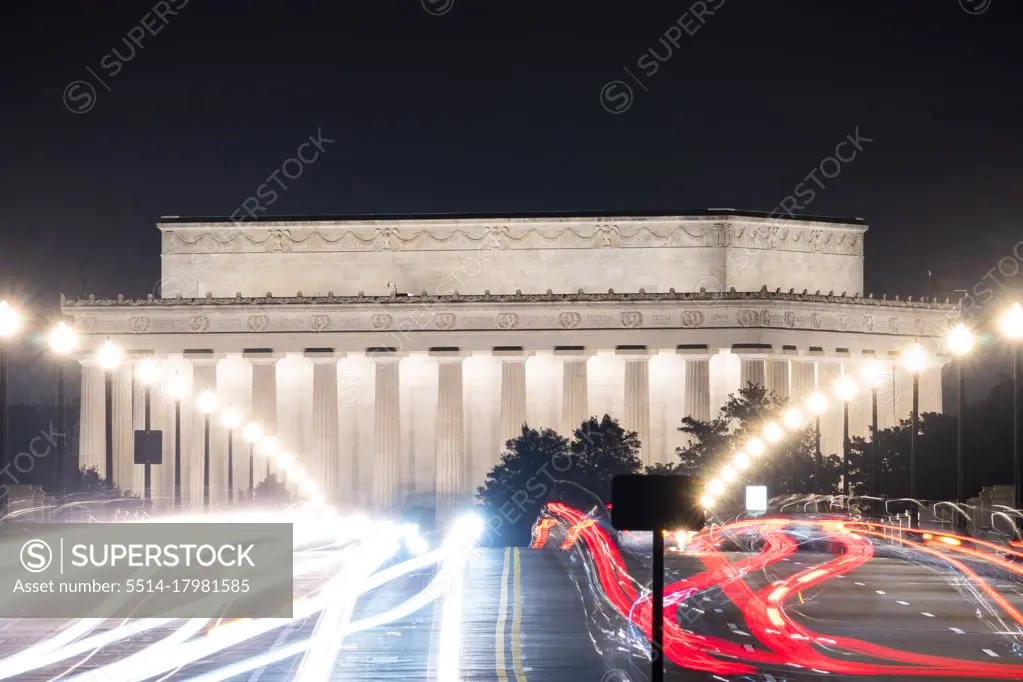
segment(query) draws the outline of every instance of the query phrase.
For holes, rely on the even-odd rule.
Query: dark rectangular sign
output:
[[[699,499],[701,495],[701,482],[697,477],[672,475],[619,475],[612,479],[611,511],[612,525],[619,530],[651,531],[656,530],[699,530],[704,526],[705,518]]]
[[[163,432],[158,430],[136,430],[134,434],[134,464],[153,464],[157,465],[162,464],[163,438]]]

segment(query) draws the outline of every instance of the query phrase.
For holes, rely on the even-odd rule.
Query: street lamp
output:
[[[263,436],[263,429],[257,422],[249,422],[246,426],[243,432],[243,437],[249,444],[249,462],[248,481],[249,495],[250,499],[254,497],[254,453],[256,444],[260,441]]]
[[[851,445],[849,434],[849,404],[856,393],[856,385],[849,375],[843,375],[836,380],[834,387],[835,396],[841,401],[843,408],[843,451],[842,474],[842,485],[843,495],[849,496],[849,461]]]
[[[212,413],[217,409],[218,401],[216,394],[208,390],[202,393],[199,397],[197,403],[199,410],[204,414],[204,453],[203,476],[203,502],[204,510],[208,511],[210,503],[210,440],[211,418]]]
[[[879,360],[869,360],[863,366],[862,372],[864,380],[868,384],[870,392],[871,412],[870,470],[868,492],[872,495],[876,495],[879,485],[879,467],[877,446],[878,430],[878,402],[877,397],[878,387],[885,377],[885,367]]]
[[[1021,349],[1023,345],[1023,308],[1019,303],[1015,303],[1002,317],[1000,323],[1003,334],[1013,342],[1013,371],[1012,375],[1013,387],[1013,446],[1015,505],[1017,509],[1023,508],[1023,463],[1021,463],[1020,443],[1021,437],[1020,430],[1021,426],[1019,392],[1019,376]]]
[[[151,429],[151,397],[152,387],[159,378],[159,365],[151,358],[145,358],[138,365],[136,369],[136,376],[139,382],[144,388],[144,430],[148,433]],[[151,486],[152,488],[151,463],[147,460],[144,466],[144,499],[147,507],[152,505]]]
[[[241,424],[243,420],[241,413],[236,409],[229,406],[225,411],[222,418],[223,423],[227,430],[227,473],[228,495],[228,503],[233,505],[233,487],[234,483],[233,472],[233,440],[234,432]]]
[[[815,393],[808,397],[806,408],[808,412],[815,418],[815,427],[814,438],[815,442],[814,463],[814,492],[820,494],[820,489],[819,477],[820,471],[820,466],[822,462],[821,447],[821,416],[827,409],[827,399],[820,393]]]
[[[916,441],[919,428],[919,380],[920,374],[927,365],[927,353],[919,344],[914,344],[904,351],[902,358],[902,364],[912,375],[912,401],[910,447],[910,497],[915,499],[917,492],[916,467]]]
[[[971,331],[964,324],[960,323],[950,331],[946,337],[946,343],[949,350],[956,358],[957,388],[957,476],[956,501],[964,501],[964,425],[965,399],[965,375],[964,368],[966,355],[970,353],[975,344],[975,338]]]
[[[180,510],[182,502],[181,467],[181,402],[186,395],[188,388],[186,383],[180,376],[176,376],[169,382],[168,392],[175,404],[174,478],[174,488],[175,508]]]
[[[57,367],[57,430],[59,439],[57,443],[57,454],[55,467],[56,489],[63,492],[63,468],[65,455],[66,435],[65,394],[65,358],[75,350],[78,344],[77,336],[74,331],[67,323],[62,321],[53,328],[48,336],[48,342],[51,349],[58,358]]]
[[[9,454],[8,367],[6,348],[8,341],[16,335],[21,326],[21,315],[5,301],[0,301],[0,466],[5,472],[10,462]],[[6,507],[6,494],[0,502],[0,508]]]
[[[114,485],[113,424],[113,372],[122,364],[124,357],[123,349],[108,339],[100,348],[98,352],[99,363],[104,371],[105,397],[105,482],[107,488],[113,489]]]

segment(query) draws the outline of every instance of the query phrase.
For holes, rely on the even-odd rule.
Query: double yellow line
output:
[[[521,640],[521,620],[522,616],[520,548],[505,548],[502,573],[498,616],[496,624],[496,671],[499,682],[508,682],[509,678],[506,657],[505,634],[508,613],[509,591],[509,573],[511,569],[513,579],[512,594],[513,604],[511,634],[512,665],[516,682],[527,682],[523,664]]]

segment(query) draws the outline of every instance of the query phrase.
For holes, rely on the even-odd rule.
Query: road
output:
[[[577,510],[559,510],[542,548],[483,549],[455,536],[430,538],[430,547],[414,553],[380,541],[380,527],[358,541],[296,550],[296,566],[321,566],[296,577],[296,618],[223,622],[204,620],[0,620],[0,679],[39,681],[243,680],[250,682],[337,680],[540,681],[638,682],[647,678],[646,640],[640,633],[649,629],[650,608],[642,587],[649,581],[650,557],[641,538],[626,541]],[[669,680],[1022,679],[1023,556],[975,545],[965,539],[907,534],[893,540],[878,526],[790,518],[737,523],[696,537],[685,552],[670,551],[666,560],[666,643],[664,652]],[[322,565],[316,561],[332,556],[347,560]]]

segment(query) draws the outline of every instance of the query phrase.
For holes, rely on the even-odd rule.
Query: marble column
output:
[[[236,504],[248,494],[248,445],[243,436],[245,424],[252,420],[251,392],[252,388],[251,364],[239,354],[230,354],[217,363],[217,391],[222,408],[213,430],[215,459],[212,468],[214,502],[224,504],[228,502],[228,464],[227,449],[228,431],[222,421],[223,410],[230,409],[236,410],[243,416],[243,423],[232,433],[233,459],[233,479],[234,499]]]
[[[636,431],[641,441],[640,460],[646,466],[651,465],[649,444],[650,424],[649,357],[648,351],[644,350],[619,350],[616,354],[624,356],[625,367],[624,398],[624,413],[623,426],[628,430]]]
[[[587,372],[588,354],[581,351],[556,351],[555,354],[562,357],[563,367],[563,382],[560,433],[566,437],[571,438],[575,431],[589,415],[588,408],[588,395]]]
[[[191,462],[191,472],[189,484],[189,505],[194,510],[202,510],[204,503],[205,430],[206,415],[198,408],[198,398],[206,391],[216,392],[216,370],[217,360],[212,357],[191,358],[194,369],[193,394],[190,398],[194,406],[192,413],[192,434],[191,447],[184,451],[187,446],[183,440],[183,457]],[[214,442],[217,429],[216,415],[211,415],[210,420],[210,459],[211,463],[210,480],[210,500],[212,509],[215,497],[213,482]]]
[[[399,367],[400,357],[395,354],[374,353],[369,355],[375,365],[374,439],[373,478],[373,506],[378,511],[384,512],[394,510],[400,503],[401,480],[400,466],[401,433]],[[458,397],[461,402],[460,384]],[[440,369],[443,375],[444,367]],[[461,451],[464,457],[464,447]]]
[[[277,358],[274,354],[251,353],[245,355],[252,362],[252,413],[254,421],[260,424],[265,435],[277,436]],[[259,482],[265,479],[266,465],[264,459],[257,455],[254,464],[256,470],[253,475],[254,483],[257,487]],[[243,470],[246,482],[248,479],[248,459],[246,455],[245,463]]]
[[[459,354],[434,354],[439,363],[436,457],[436,497],[438,526],[446,523],[457,510],[469,501],[464,489],[464,426],[462,368],[463,359]]]
[[[132,369],[131,390],[132,410],[133,414],[132,421],[132,427],[133,431],[145,429],[145,386],[138,380],[137,373],[139,362],[135,362]],[[144,499],[144,465],[133,465],[130,489]]]
[[[741,362],[740,377],[740,390],[747,387],[750,384],[758,385],[762,387],[766,387],[766,362],[764,358],[760,357],[752,357],[740,355]]]
[[[332,353],[315,354],[307,353],[313,363],[313,390],[312,429],[313,449],[307,471],[327,501],[338,502],[338,460],[339,454],[338,385],[338,358]]]
[[[768,390],[773,392],[783,399],[788,399],[791,397],[790,384],[790,360],[786,358],[784,359],[768,359],[766,362],[766,386]]]
[[[501,362],[501,390],[499,443],[502,451],[507,440],[517,437],[521,432],[522,427],[526,420],[526,380],[525,365],[528,355],[520,351],[495,351],[495,355]]]
[[[142,490],[134,490],[133,438],[132,368],[129,362],[112,371],[113,443],[114,467],[114,486],[123,491],[130,491],[141,496]]]
[[[685,354],[685,415],[697,420],[705,421],[711,419],[710,398],[710,355],[695,355]]]
[[[105,477],[105,378],[104,371],[97,360],[90,358],[80,360],[82,366],[81,379],[81,396],[79,438],[79,467],[87,469],[94,467],[98,470],[100,478]]]
[[[843,421],[842,406],[835,396],[834,390],[835,384],[841,375],[842,367],[840,362],[833,360],[820,362],[818,366],[818,389],[826,398],[828,402],[828,409],[821,417],[821,451],[824,456],[835,454],[841,455],[843,446],[842,425]]]
[[[816,362],[805,360],[793,360],[791,365],[792,377],[792,403],[802,409],[806,409],[808,400],[816,391]]]
[[[935,412],[939,413],[943,411],[942,378],[942,368],[947,361],[943,359],[932,358],[928,367],[921,372],[920,383],[920,413]]]

